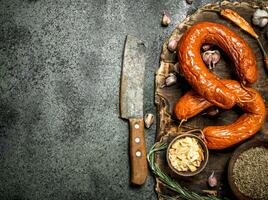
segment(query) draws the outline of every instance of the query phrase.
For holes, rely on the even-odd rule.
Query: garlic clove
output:
[[[208,66],[210,70],[212,70],[214,66],[213,64],[213,67],[211,66],[212,62],[212,56],[210,56],[212,55],[208,56]]]
[[[180,74],[180,72],[179,63],[177,63],[179,62],[175,63],[173,67],[175,72],[178,74]]]
[[[175,84],[176,84],[177,80],[177,78],[175,74],[171,73],[170,73],[166,79],[165,81],[165,85],[167,86],[171,86]]]
[[[175,74],[173,73],[169,73],[165,80],[165,83],[160,87],[163,88],[167,86],[171,86],[177,83],[177,78]]]
[[[162,25],[164,26],[168,26],[171,22],[170,15],[166,12],[164,12],[162,18]]]
[[[217,179],[215,175],[214,170],[211,175],[210,175],[208,179],[208,183],[210,187],[216,187],[217,185]]]
[[[170,40],[167,47],[170,52],[172,52],[176,51],[178,45],[178,41],[174,39],[173,39],[171,40]]]
[[[147,113],[145,116],[144,123],[145,121],[145,126],[146,128],[150,128],[151,126],[154,122],[154,115],[150,113]]]
[[[215,65],[219,62],[220,58],[220,52],[217,50],[216,49],[212,55],[212,63],[214,69],[215,67]]]
[[[211,54],[212,55],[211,51],[207,51],[203,53],[202,56],[204,62],[208,65],[209,69],[211,69],[212,58]]]

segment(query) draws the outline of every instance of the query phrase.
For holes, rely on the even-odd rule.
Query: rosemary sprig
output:
[[[167,144],[165,143],[155,143],[151,148],[147,156],[147,159],[150,167],[153,173],[157,176],[158,176],[162,183],[163,183],[170,189],[178,193],[178,195],[179,199],[186,200],[220,200],[220,199],[214,196],[202,196],[196,193],[190,191],[185,188],[184,188],[178,183],[161,170],[159,166],[155,164],[155,153],[159,151],[165,150],[167,148]],[[175,200],[176,198],[171,197],[164,195],[160,195],[166,199]]]

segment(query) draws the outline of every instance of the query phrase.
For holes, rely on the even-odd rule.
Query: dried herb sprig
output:
[[[150,167],[153,173],[157,176],[158,176],[162,183],[164,184],[170,189],[178,193],[178,198],[178,199],[191,200],[220,200],[220,199],[214,196],[202,196],[196,193],[190,191],[184,188],[178,183],[161,170],[159,166],[155,164],[155,153],[159,151],[165,150],[167,148],[167,144],[165,143],[155,143],[151,148],[147,156],[147,159]],[[177,198],[171,197],[164,195],[160,195],[166,199],[174,200],[177,199]]]

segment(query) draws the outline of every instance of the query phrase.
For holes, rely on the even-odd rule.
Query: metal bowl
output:
[[[254,147],[263,147],[268,148],[268,139],[257,139],[253,140],[243,144],[236,149],[231,158],[229,162],[228,169],[228,181],[231,189],[236,197],[240,200],[251,200],[252,198],[246,196],[242,193],[241,193],[237,187],[234,182],[233,171],[234,165],[236,161],[241,154],[242,153],[247,150]]]
[[[169,145],[167,149],[166,156],[166,160],[167,158],[168,165],[172,171],[180,176],[186,177],[190,177],[199,174],[206,166],[208,161],[209,155],[208,149],[204,141],[199,137],[195,135],[187,133],[184,133],[174,138]],[[184,171],[179,171],[175,168],[172,165],[169,159],[169,151],[174,142],[180,139],[184,138],[185,137],[191,137],[196,139],[201,146],[203,150],[204,154],[204,159],[201,163],[201,164],[196,171],[192,172],[190,171],[182,172]]]

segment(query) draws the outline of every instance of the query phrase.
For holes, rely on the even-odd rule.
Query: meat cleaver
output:
[[[133,36],[129,35],[126,38],[124,53],[122,70],[121,79],[120,104],[121,118],[128,119],[130,128],[129,132],[130,138],[130,153],[131,175],[131,183],[141,185],[146,181],[147,173],[146,147],[145,142],[144,131],[143,108],[143,90],[144,82],[145,60],[145,52],[146,48],[143,42]]]

